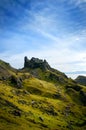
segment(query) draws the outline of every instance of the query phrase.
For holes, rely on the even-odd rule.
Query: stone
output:
[[[12,84],[17,88],[22,88],[23,86],[22,85],[22,81],[18,78],[12,75],[11,77],[10,75],[10,79],[9,77],[11,84]]]

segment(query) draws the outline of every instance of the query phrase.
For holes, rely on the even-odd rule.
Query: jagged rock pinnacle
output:
[[[30,60],[26,57],[28,56],[25,56],[24,59],[24,68],[29,68],[33,69],[37,68],[46,69],[50,69],[51,68],[47,61],[45,60],[40,60],[42,59],[32,57]]]

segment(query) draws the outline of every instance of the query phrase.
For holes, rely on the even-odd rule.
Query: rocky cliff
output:
[[[42,59],[32,57],[30,60],[25,56],[24,61],[24,68],[32,68],[30,69],[40,68],[44,70],[50,69],[50,66],[46,60],[40,60]]]

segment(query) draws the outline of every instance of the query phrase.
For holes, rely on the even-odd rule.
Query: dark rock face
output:
[[[86,105],[86,91],[85,93],[82,89],[80,92],[80,98],[82,102],[84,105],[85,107]]]
[[[66,79],[67,80],[68,79],[66,75],[63,73],[59,71],[54,69],[50,66],[46,60],[42,60],[37,58],[32,57],[30,60],[26,57],[24,59],[24,66],[23,70],[28,71],[29,71],[30,74],[39,79],[41,79],[52,82],[56,83],[59,82],[61,84],[67,83]]]
[[[27,68],[29,65],[29,60],[25,55],[24,60],[24,68]]]
[[[42,60],[37,58],[32,57],[30,61],[26,56],[24,59],[24,68],[32,68],[30,69],[40,68],[44,70],[49,69],[50,69],[50,67],[46,60]]]
[[[14,76],[10,76],[10,82],[17,88],[22,88],[23,86],[22,87],[22,83],[21,79],[17,78]]]
[[[81,87],[80,86],[76,84],[77,85],[68,85],[64,86],[67,88],[65,89],[71,88],[77,91],[80,91],[81,89]]]

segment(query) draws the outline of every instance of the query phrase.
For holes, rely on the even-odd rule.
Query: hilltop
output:
[[[46,60],[42,60],[37,58],[32,57],[30,60],[26,57],[24,59],[24,66],[23,68],[18,70],[19,69],[12,68],[10,64],[0,60],[0,130],[34,130],[85,130],[86,128],[86,87],[77,83],[77,82],[69,78],[63,73],[51,67]]]
[[[26,57],[24,59],[24,68],[21,70],[24,72],[28,72],[34,76],[35,77],[39,79],[44,80],[51,82],[56,83],[58,82],[63,84],[63,82],[66,83],[68,78],[65,74],[55,69],[50,67],[50,66],[46,60],[42,60],[37,58],[32,57],[30,60]]]
[[[78,76],[75,80],[76,82],[82,85],[85,85],[86,87],[86,76]]]

